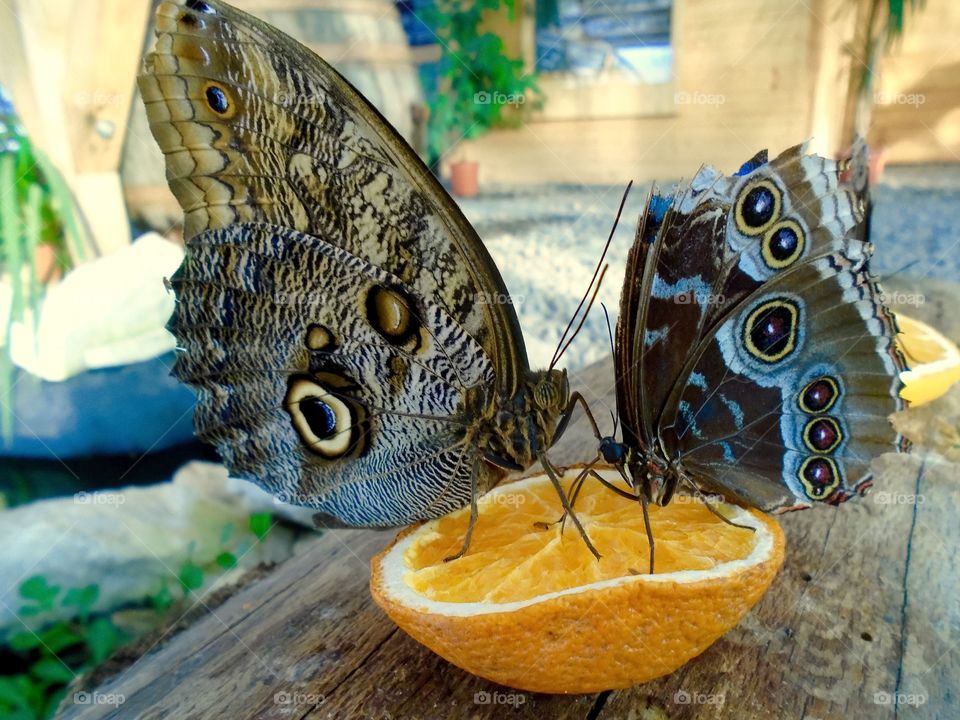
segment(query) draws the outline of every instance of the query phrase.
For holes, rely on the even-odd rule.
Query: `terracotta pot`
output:
[[[473,161],[458,161],[451,164],[451,170],[452,190],[454,194],[460,197],[474,197],[479,193],[478,180],[478,163]]]

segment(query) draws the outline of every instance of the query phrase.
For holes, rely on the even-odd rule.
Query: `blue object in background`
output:
[[[46,382],[16,368],[13,379],[13,436],[10,441],[0,440],[0,456],[29,458],[62,459],[103,455],[127,455],[161,451],[193,440],[192,410],[195,400],[194,392],[169,375],[175,357],[172,352],[150,360],[122,366],[89,370],[62,382]]]

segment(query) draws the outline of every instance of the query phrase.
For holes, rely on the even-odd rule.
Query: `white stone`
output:
[[[104,611],[143,601],[168,584],[176,597],[179,590],[178,574],[188,560],[205,569],[205,578],[220,576],[214,558],[226,549],[240,557],[240,567],[251,567],[263,562],[281,562],[292,553],[293,533],[286,527],[274,526],[263,543],[257,544],[247,527],[250,514],[267,510],[282,514],[272,497],[245,481],[229,479],[222,465],[194,461],[180,469],[170,482],[147,487],[131,487],[115,491],[78,494],[72,497],[39,501],[0,512],[0,600],[0,635],[24,628],[15,613],[24,604],[17,591],[23,580],[38,574],[63,590],[95,583],[101,588],[95,610]],[[61,612],[25,620],[33,627],[61,616]],[[222,535],[225,526],[234,524],[233,537],[224,545]],[[252,548],[242,558],[235,548],[239,540]]]

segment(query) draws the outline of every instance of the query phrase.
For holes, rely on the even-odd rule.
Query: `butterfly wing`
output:
[[[628,363],[636,369],[638,392],[632,396],[641,408],[643,435],[648,444],[654,441],[657,418],[663,414],[668,397],[692,350],[731,307],[790,263],[828,254],[846,245],[845,235],[857,213],[849,195],[837,188],[835,167],[827,160],[806,156],[798,145],[767,164],[762,153],[741,167],[742,175],[726,176],[707,166],[675,195],[649,250],[643,272],[643,289],[633,301],[641,307],[629,320],[635,345]],[[755,217],[758,202],[763,210],[783,212],[782,219],[770,220],[751,228],[749,218]],[[794,241],[791,252],[782,252],[791,236]],[[772,251],[782,258],[766,261]]]
[[[443,514],[469,501],[473,455],[465,443],[458,414],[469,388],[493,382],[493,366],[485,352],[438,304],[416,295],[402,280],[323,240],[288,228],[261,224],[244,224],[204,232],[188,240],[187,259],[171,280],[179,301],[169,325],[181,344],[175,374],[199,390],[195,423],[198,437],[215,444],[233,474],[254,481],[284,500],[323,511],[351,525],[394,525]],[[305,286],[301,277],[322,278],[322,282]]]
[[[200,390],[195,419],[198,433],[216,444],[230,470],[283,497],[354,525],[391,525],[439,515],[471,500],[471,471],[482,488],[492,485],[495,473],[464,440],[479,408],[477,396],[512,395],[529,370],[518,321],[511,303],[483,301],[508,294],[498,271],[470,224],[407,145],[356,90],[317,56],[267,24],[215,0],[174,0],[158,5],[156,48],[146,59],[139,83],[152,131],[166,157],[168,183],[184,210],[187,259],[173,282],[179,305],[170,325],[182,349],[174,373]]]
[[[869,487],[869,462],[878,454],[892,450],[903,442],[890,425],[888,415],[903,406],[898,399],[902,362],[894,345],[895,321],[879,300],[880,291],[862,261],[852,262],[840,253],[797,265],[769,281],[737,305],[694,354],[686,381],[676,394],[670,415],[661,419],[661,443],[669,457],[678,457],[684,468],[705,485],[769,511],[804,506],[811,501],[840,502]]]
[[[640,400],[648,406],[645,443],[692,474],[695,480],[768,509],[791,506],[813,499],[837,501],[864,487],[867,462],[880,448],[891,449],[896,439],[885,417],[897,408],[898,369],[902,366],[892,343],[894,325],[866,268],[869,246],[849,236],[861,216],[854,196],[839,186],[835,163],[805,153],[798,145],[770,162],[758,155],[731,178],[705,167],[674,199],[647,257],[645,281],[650,289],[631,362],[640,367]],[[810,413],[797,406],[798,397],[809,391],[821,398],[836,386],[835,403]],[[790,343],[776,333],[793,328],[794,344],[783,356],[762,349]]]
[[[224,3],[211,0],[176,0],[161,2],[157,10],[156,49],[148,56],[138,81],[152,131],[166,157],[168,183],[185,212],[185,237],[246,222],[265,222],[319,237],[399,278],[421,296],[434,298],[485,350],[495,366],[497,386],[512,395],[528,365],[521,332],[512,303],[477,302],[483,298],[508,296],[501,276],[475,231],[416,155],[382,116],[338,73],[315,54],[271,26]]]
[[[852,232],[852,236],[862,241],[871,241],[871,226],[873,207],[869,184],[870,153],[869,147],[863,137],[857,135],[850,149],[850,155],[845,164],[841,177],[845,184],[854,194],[863,209],[863,219]]]

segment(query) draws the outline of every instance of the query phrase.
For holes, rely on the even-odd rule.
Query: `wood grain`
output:
[[[329,531],[268,577],[247,588],[96,691],[125,695],[121,707],[65,705],[65,718],[375,718],[585,718],[607,720],[627,718],[947,718],[960,716],[955,690],[958,684],[957,525],[953,516],[958,503],[957,466],[921,449],[913,455],[885,455],[878,462],[875,492],[862,501],[791,514],[781,520],[788,537],[787,562],[769,592],[736,629],[671,676],[624,691],[572,697],[520,693],[495,685],[453,667],[397,630],[370,599],[367,587],[369,558],[389,541],[391,535],[366,531]],[[613,395],[609,360],[580,372],[573,383],[590,397],[599,418]],[[576,422],[554,452],[558,463],[589,458],[596,448],[584,422]]]

